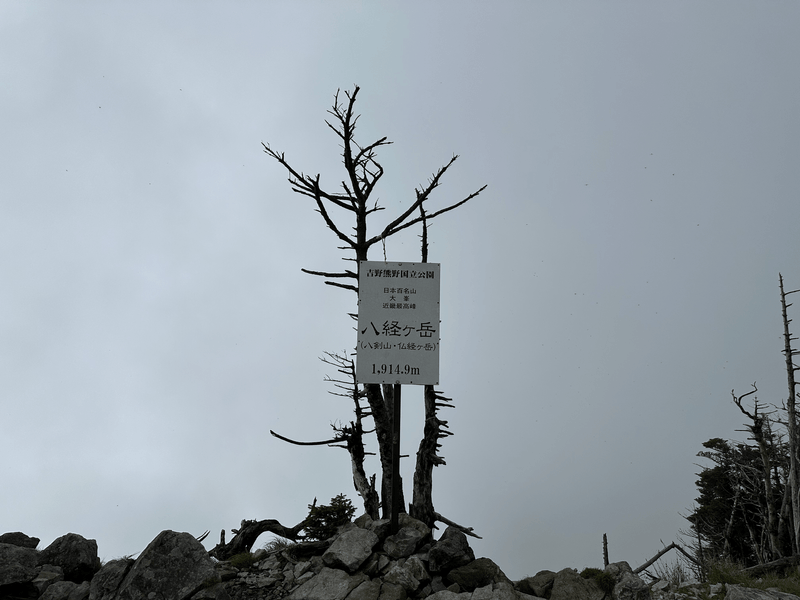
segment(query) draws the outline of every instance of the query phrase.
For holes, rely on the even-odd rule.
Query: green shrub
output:
[[[342,494],[331,499],[331,505],[309,505],[309,513],[305,521],[304,528],[307,537],[314,540],[325,540],[334,535],[340,526],[350,522],[355,514],[355,509],[349,499]]]

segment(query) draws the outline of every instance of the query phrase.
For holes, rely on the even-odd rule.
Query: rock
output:
[[[72,592],[77,588],[78,584],[71,581],[60,581],[52,584],[47,589],[42,595],[39,600],[68,600]]]
[[[0,544],[0,593],[4,586],[30,583],[36,577],[37,573],[38,552],[34,549],[8,544]]]
[[[579,576],[576,570],[570,568],[566,568],[558,572],[554,577],[552,590],[550,596],[550,600],[603,600],[605,594],[593,580],[585,579]]]
[[[420,582],[407,570],[398,564],[396,562],[383,577],[383,581],[393,584],[399,585],[408,593],[414,593],[420,586]]]
[[[613,576],[616,582],[613,592],[613,596],[614,600],[651,600],[651,588],[640,578],[634,573],[628,563],[624,561],[621,561],[607,565],[605,571]]]
[[[431,535],[431,528],[421,521],[412,517],[406,513],[400,513],[398,516],[398,521],[399,529],[406,528],[413,528],[422,534],[422,539],[424,539]]]
[[[384,552],[394,559],[409,557],[414,553],[417,547],[427,534],[412,526],[408,526],[400,529],[397,534],[387,537],[383,545]]]
[[[320,573],[303,584],[288,596],[288,600],[343,600],[352,591],[369,578],[362,574],[352,576],[341,570],[324,567]]]
[[[651,591],[666,591],[669,589],[670,585],[669,581],[661,579],[657,581],[651,585]]]
[[[408,558],[403,565],[403,569],[407,570],[410,574],[422,584],[427,584],[430,580],[430,576],[425,568],[422,560],[417,556],[413,556]]]
[[[470,600],[472,595],[471,593],[467,592],[459,593],[453,592],[449,590],[442,590],[435,593],[429,596],[426,600]]]
[[[510,582],[506,576],[502,571],[491,559],[485,558],[479,558],[466,565],[452,569],[446,576],[446,580],[451,583],[457,583],[461,590],[472,592],[477,588],[492,584],[503,582]]]
[[[110,561],[101,567],[92,579],[90,583],[90,600],[112,600],[116,595],[117,590],[130,569],[134,563],[134,559],[124,558]]]
[[[91,579],[100,569],[100,560],[97,553],[97,541],[73,533],[69,533],[56,539],[40,553],[37,563],[41,565],[48,564],[63,568],[65,580],[80,583]]]
[[[0,544],[8,544],[26,548],[34,549],[39,545],[40,538],[30,537],[21,532],[9,532],[0,535]]]
[[[406,592],[400,585],[384,582],[381,587],[381,590],[379,600],[406,600],[407,596]]]
[[[346,600],[378,600],[381,588],[381,581],[376,579],[372,580],[364,581],[349,594]]]
[[[738,585],[732,585],[728,584],[725,600],[794,600],[799,597],[791,594],[774,591],[768,591],[757,589],[742,587]]]
[[[471,600],[492,600],[493,590],[492,584],[488,584],[488,585],[481,587],[475,589],[472,594]]]
[[[90,590],[90,582],[86,581],[77,585],[74,589],[70,594],[68,600],[87,600],[89,596]]]
[[[45,592],[50,585],[64,580],[63,568],[52,565],[43,565],[32,583],[39,592],[40,597]]]
[[[192,600],[230,600],[230,597],[223,583],[218,583],[206,588],[202,589],[193,596],[192,595]]]
[[[188,533],[179,533],[167,530],[162,532],[148,545],[135,562],[119,587],[118,600],[151,600],[155,598],[169,598],[173,600],[186,600],[205,587],[209,587],[220,580],[214,564],[201,543]]]
[[[389,519],[379,519],[381,520],[374,521],[370,520],[365,522],[366,527],[364,527],[377,535],[381,541],[386,539],[387,536],[389,536],[391,528],[391,524]]]
[[[613,596],[614,600],[650,600],[652,596],[649,586],[641,579],[633,573],[624,573],[620,579],[616,584],[613,591]]]
[[[548,570],[543,570],[530,577],[521,580],[514,585],[519,592],[529,595],[545,598],[549,596],[552,588],[556,573]]]
[[[509,581],[503,581],[505,582],[500,582],[493,585],[492,600],[524,600],[524,594],[519,594],[514,588],[513,584]],[[535,597],[529,596],[529,599]]]
[[[351,573],[355,572],[371,555],[373,547],[378,543],[379,539],[377,535],[371,531],[358,528],[353,528],[339,535],[322,556],[323,563],[328,567],[346,570]]]
[[[447,527],[441,537],[430,549],[428,553],[429,559],[429,569],[431,573],[436,573],[445,571],[468,564],[475,560],[474,553],[469,545],[465,534],[461,531],[453,527]]]

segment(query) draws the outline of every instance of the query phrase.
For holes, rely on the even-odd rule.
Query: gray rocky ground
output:
[[[518,581],[511,581],[490,558],[476,558],[463,531],[449,526],[437,540],[425,524],[402,514],[398,534],[390,535],[387,521],[373,521],[365,516],[346,526],[324,543],[291,545],[269,552],[263,550],[222,562],[211,557],[199,541],[186,532],[162,531],[137,558],[123,558],[100,565],[96,542],[71,533],[60,537],[44,550],[36,550],[39,540],[17,532],[0,535],[0,600],[396,600],[418,599],[447,600],[668,600],[703,598],[738,600],[800,600],[792,595],[731,586],[712,587],[690,584],[674,589],[660,581],[651,587],[634,574],[626,562],[612,563],[599,578],[585,578],[569,567],[558,572],[544,571]]]

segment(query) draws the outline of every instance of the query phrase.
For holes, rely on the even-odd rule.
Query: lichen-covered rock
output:
[[[78,584],[71,581],[59,581],[50,585],[42,595],[39,600],[68,600],[72,592],[77,588]]]
[[[360,574],[351,576],[342,570],[325,567],[320,573],[303,584],[288,596],[289,600],[344,600],[355,588],[368,579],[366,575]]]
[[[97,542],[93,539],[87,539],[80,535],[73,533],[69,533],[56,539],[39,554],[38,561],[39,565],[51,564],[63,568],[65,580],[77,583],[90,580],[99,570],[101,566],[97,550]]]
[[[795,600],[799,596],[780,592],[776,592],[750,588],[745,588],[738,585],[728,585],[725,600]]]
[[[430,549],[428,553],[429,561],[429,572],[436,573],[447,571],[470,563],[475,560],[474,553],[470,547],[465,534],[461,531],[453,527],[447,527],[441,537]]]
[[[650,600],[652,596],[650,587],[640,578],[634,573],[628,563],[623,561],[606,565],[605,572],[613,576],[616,583],[613,590],[613,600]]]
[[[605,594],[593,580],[581,578],[575,569],[567,568],[558,572],[554,577],[550,600],[604,600]]]
[[[63,568],[52,565],[44,565],[40,567],[39,572],[32,582],[38,591],[40,596],[44,594],[44,593],[50,585],[64,580]]]
[[[452,569],[447,575],[446,580],[451,583],[457,583],[461,590],[469,591],[471,592],[478,588],[488,585],[503,582],[510,582],[506,576],[502,571],[491,559],[485,558],[479,558],[466,565]]]
[[[371,531],[358,528],[353,528],[339,535],[322,556],[323,563],[328,567],[346,570],[351,573],[355,572],[367,559],[372,554],[372,550],[379,540],[378,536]]]
[[[38,555],[37,551],[33,549],[10,544],[0,544],[0,587],[8,585],[27,583],[31,582],[36,576],[37,572],[36,568],[38,560]]]
[[[387,572],[383,577],[383,581],[394,584],[399,585],[408,593],[414,593],[420,586],[420,581],[411,574],[410,571],[396,563],[387,571]]]
[[[374,579],[363,582],[351,592],[347,598],[347,600],[378,600],[381,589],[381,581],[377,579]]]
[[[192,595],[192,600],[230,600],[230,597],[223,583],[218,583],[206,588],[202,589],[193,596]]]
[[[218,582],[219,578],[212,560],[201,543],[188,533],[180,533],[168,530],[162,532],[148,545],[135,562],[119,587],[118,600],[150,600],[159,599],[186,600],[202,589]]]
[[[556,573],[548,570],[544,570],[536,573],[534,576],[525,578],[515,583],[515,587],[519,592],[536,597],[548,597],[552,589],[553,583]]]
[[[395,559],[403,558],[411,556],[425,536],[425,533],[414,527],[408,526],[400,529],[397,534],[387,537],[383,545],[383,550],[391,557]]]
[[[113,600],[121,583],[134,563],[133,559],[125,558],[110,561],[101,567],[92,579],[90,583],[90,600]]]

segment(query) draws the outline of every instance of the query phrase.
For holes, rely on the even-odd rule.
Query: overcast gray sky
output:
[[[777,273],[799,288],[800,5],[794,2],[225,2],[0,2],[0,519],[0,530],[39,536],[43,546],[69,531],[96,539],[104,560],[141,551],[162,529],[210,533],[207,548],[243,518],[299,522],[315,496],[321,503],[344,491],[359,507],[344,450],[288,446],[268,435],[269,428],[299,439],[325,439],[333,422],[351,418],[351,406],[327,393],[322,352],[353,349],[355,296],[299,271],[340,269],[338,243],[307,198],[291,193],[283,169],[262,152],[262,140],[332,188],[342,179],[337,140],[323,122],[336,90],[360,85],[358,138],[367,143],[385,135],[395,143],[379,154],[387,173],[376,192],[388,213],[409,205],[415,190],[455,153],[461,155],[430,202],[444,206],[488,183],[485,193],[431,226],[430,260],[442,264],[440,390],[456,402],[433,488],[436,510],[484,536],[472,543],[477,555],[492,557],[514,580],[543,569],[602,565],[602,533],[608,534],[611,559],[640,564],[677,536],[695,496],[696,453],[709,437],[740,438],[742,419],[729,396],[758,382],[760,401],[778,403],[786,397]],[[414,455],[422,429],[421,388],[404,389],[402,452]],[[387,242],[387,260],[418,261],[418,230]],[[410,486],[412,460],[403,469]]]

